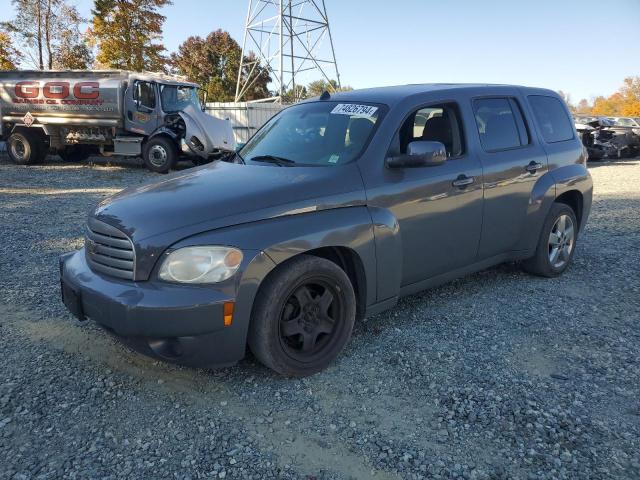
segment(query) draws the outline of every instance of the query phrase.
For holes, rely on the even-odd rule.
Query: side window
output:
[[[573,127],[566,110],[559,99],[553,97],[538,95],[533,95],[528,97],[535,117],[545,142],[552,143],[570,140],[574,138]]]
[[[156,101],[154,88],[153,84],[149,82],[137,81],[135,85],[135,96],[134,98],[138,101],[139,105],[151,109],[155,109],[156,105]]]
[[[529,138],[522,114],[516,101],[510,98],[487,98],[485,99],[478,99],[473,102],[474,111],[476,123],[483,149],[488,152],[517,148],[529,144]]]
[[[449,157],[458,157],[464,153],[464,145],[461,125],[457,107],[453,104],[444,104],[442,105],[436,105],[421,109],[411,114],[401,127],[399,133],[399,149],[401,154],[405,154],[409,143],[413,141],[437,141],[443,143]]]

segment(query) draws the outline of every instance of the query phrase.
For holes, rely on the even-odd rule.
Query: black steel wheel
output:
[[[334,263],[325,259],[306,255],[302,255],[278,267],[264,282],[255,301],[249,335],[249,344],[254,354],[262,363],[285,376],[307,376],[326,368],[337,356],[349,340],[355,318],[355,296],[352,284],[344,271]]]

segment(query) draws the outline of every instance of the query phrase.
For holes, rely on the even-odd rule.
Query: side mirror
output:
[[[208,93],[207,90],[203,90],[205,89],[201,90],[202,94],[201,108],[203,112],[206,112],[206,106],[208,97]]]
[[[387,157],[386,162],[387,168],[410,168],[419,167],[436,166],[444,164],[447,158],[446,148],[441,142],[431,141],[414,141],[409,143],[406,154],[393,157]]]

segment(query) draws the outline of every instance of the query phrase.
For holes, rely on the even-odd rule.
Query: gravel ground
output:
[[[383,479],[446,478],[482,479],[595,478],[640,478],[640,255],[640,159],[592,165],[596,194],[589,224],[579,243],[573,266],[561,279],[531,278],[509,263],[402,300],[395,309],[359,323],[343,356],[327,371],[303,380],[282,380],[250,358],[235,367],[221,370],[193,370],[159,363],[129,351],[95,326],[78,327],[59,301],[57,256],[80,246],[87,210],[107,194],[154,177],[136,162],[84,165],[63,164],[52,157],[46,165],[26,168],[13,165],[3,155],[0,166],[0,478],[22,479],[225,478]]]

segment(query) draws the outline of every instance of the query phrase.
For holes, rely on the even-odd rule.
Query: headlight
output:
[[[182,248],[172,252],[164,259],[159,272],[159,278],[166,281],[184,283],[215,283],[223,281],[231,277],[238,269],[242,261],[243,255],[241,251],[235,248],[219,246],[200,246]]]

